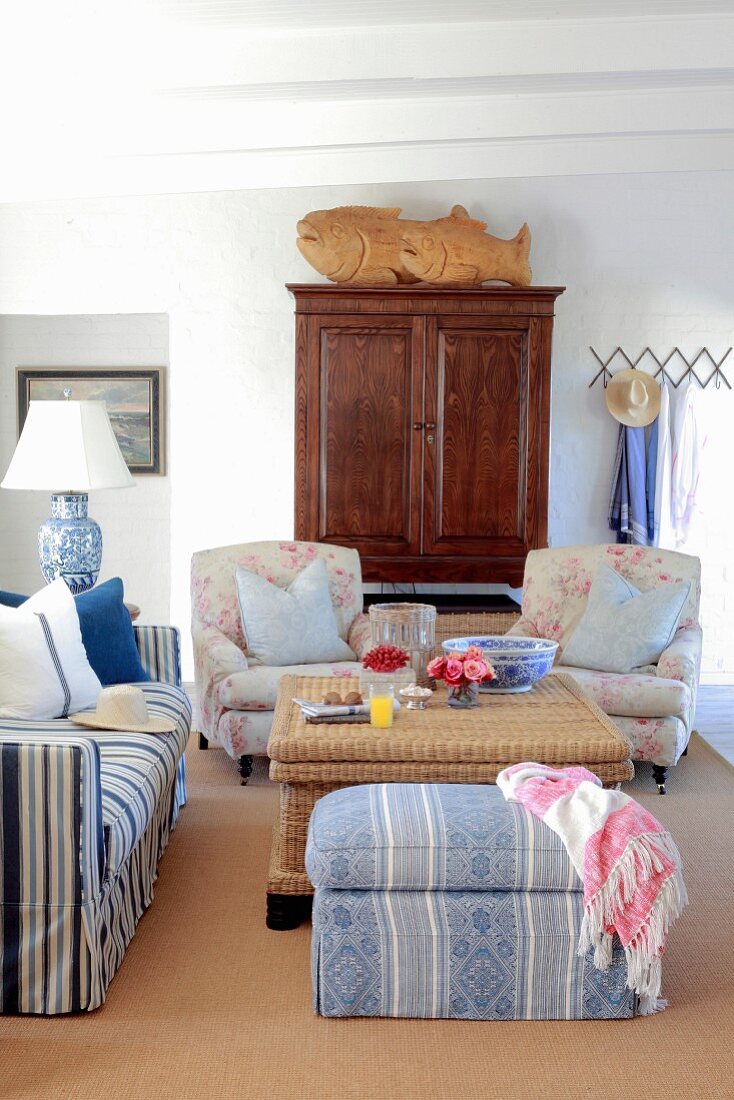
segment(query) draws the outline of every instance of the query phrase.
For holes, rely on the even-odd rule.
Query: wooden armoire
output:
[[[491,286],[456,290],[427,287],[365,288],[318,284],[288,286],[296,302],[295,538],[350,546],[359,551],[365,581],[521,583],[527,551],[546,545],[552,326],[555,300],[564,288]]]

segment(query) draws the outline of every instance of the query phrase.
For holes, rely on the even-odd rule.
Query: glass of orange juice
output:
[[[370,724],[374,727],[383,729],[393,726],[394,684],[371,684],[369,690],[370,712]]]

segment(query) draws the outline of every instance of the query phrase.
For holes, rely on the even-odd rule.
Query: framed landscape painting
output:
[[[133,475],[164,474],[162,368],[17,368],[18,434],[22,431],[30,400],[63,400],[65,388],[70,389],[72,400],[103,400],[124,459]]]

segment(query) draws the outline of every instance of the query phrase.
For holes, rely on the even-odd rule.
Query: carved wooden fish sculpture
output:
[[[477,286],[488,280],[499,280],[515,286],[526,286],[531,283],[532,271],[528,262],[531,240],[530,228],[525,223],[512,240],[498,238],[486,232],[486,223],[471,219],[463,207],[456,206],[449,217],[416,224],[404,223],[407,227],[402,235],[400,259],[404,267],[416,278],[438,286]]]
[[[401,260],[401,241],[408,229],[423,224],[417,221],[399,220],[400,208],[379,208],[360,206],[346,206],[338,208],[309,212],[297,225],[298,234],[297,245],[304,258],[320,273],[334,282],[365,286],[385,286],[416,283],[423,277],[412,273]]]

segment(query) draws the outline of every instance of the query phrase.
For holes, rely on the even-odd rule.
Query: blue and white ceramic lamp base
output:
[[[99,525],[88,516],[88,495],[84,493],[74,494],[52,494],[51,517],[41,525],[38,535],[38,547],[41,570],[47,583],[51,583],[59,577],[63,578],[73,594],[78,594],[91,588],[96,582],[100,571],[102,555],[102,534]]]

